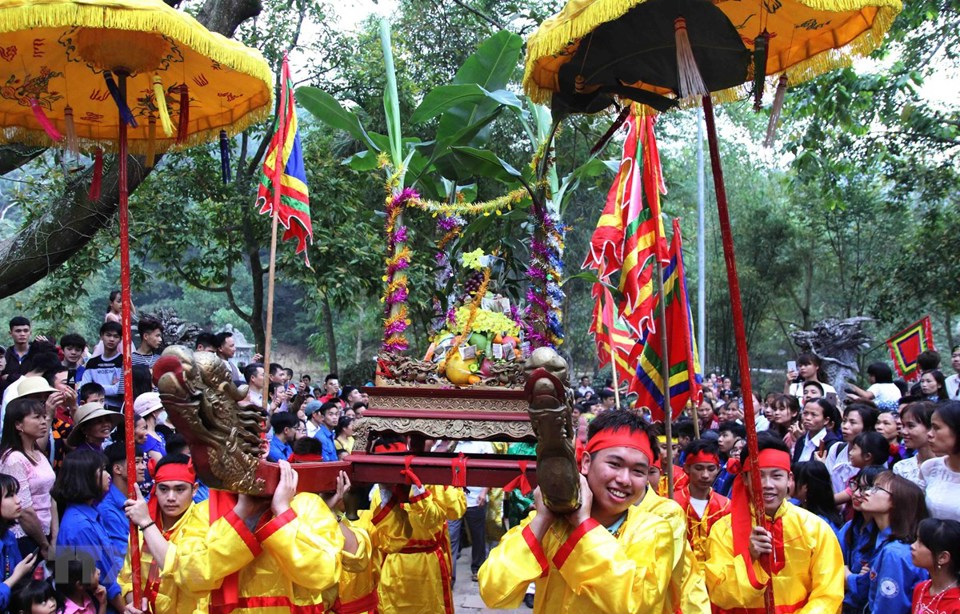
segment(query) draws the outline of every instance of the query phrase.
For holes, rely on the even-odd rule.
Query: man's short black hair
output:
[[[14,316],[9,322],[9,327],[12,332],[13,327],[24,326],[31,326],[30,320],[23,316]]]
[[[678,439],[685,437],[692,439],[695,435],[695,430],[693,422],[688,420],[684,420],[675,424],[673,427],[673,432]]]
[[[78,395],[78,403],[83,405],[91,396],[96,394],[105,395],[105,389],[100,383],[90,381],[81,386]]]
[[[218,333],[214,336],[214,341],[213,345],[218,349],[222,347],[228,338],[232,338],[232,333],[227,331],[222,332]]]
[[[768,431],[763,431],[758,434],[758,453],[766,449],[772,449],[781,451],[789,454],[790,450],[781,438]],[[749,451],[748,446],[744,446],[740,455],[740,460],[741,464],[745,463],[749,455]]]
[[[82,350],[86,347],[87,344],[85,340],[80,334],[74,333],[67,333],[61,337],[59,344],[61,348],[73,347]]]
[[[614,391],[607,389],[602,389],[597,395],[600,400],[605,400],[611,398],[615,398],[615,394]]]
[[[326,375],[325,379],[325,383],[330,381],[333,380],[339,380],[339,376],[335,373],[330,373]]]
[[[122,337],[122,328],[119,322],[112,321],[107,321],[102,324],[99,330],[99,335],[102,336],[107,333],[114,333]]]
[[[61,362],[58,353],[50,350],[53,346],[40,346],[34,345],[31,352],[23,362],[20,372],[23,373],[35,372],[45,374],[50,371],[56,370],[58,373],[66,369]]]
[[[290,367],[285,367],[284,370],[287,374],[288,376],[288,380],[292,380],[294,375],[293,369],[289,368]]]
[[[869,365],[866,370],[867,374],[873,376],[877,383],[893,383],[893,372],[890,366],[883,362],[874,362]]]
[[[108,446],[103,451],[107,459],[108,472],[112,472],[112,467],[116,464],[124,464],[127,457],[126,446],[124,441],[115,441]],[[138,457],[143,455],[143,449],[138,443],[135,447],[135,453]]]
[[[309,382],[312,381],[312,377],[308,374],[302,374],[301,377],[301,381],[303,381],[305,380]]]
[[[322,455],[322,445],[320,441],[314,437],[301,437],[292,444],[293,453],[297,455]]]
[[[269,366],[269,375],[272,377],[279,372],[283,370],[282,364],[271,362]]]
[[[163,326],[161,322],[153,317],[144,316],[140,318],[137,327],[138,333],[142,339],[145,334],[151,333],[156,330],[161,330],[161,334],[163,331]]]
[[[717,440],[707,439],[698,439],[690,442],[685,449],[685,453],[689,459],[689,457],[700,452],[704,452],[710,454],[719,455],[719,446]]]
[[[213,348],[218,347],[216,344],[216,337],[212,332],[203,331],[197,335],[196,343],[196,347],[202,346],[206,348]]]
[[[244,379],[248,385],[251,381],[252,377],[256,375],[258,369],[262,369],[263,365],[262,363],[250,363],[245,365],[242,372]]]
[[[297,428],[299,421],[296,415],[289,412],[276,412],[270,417],[270,422],[275,434],[282,432],[286,428]]]
[[[318,411],[322,417],[324,415],[331,409],[334,408],[339,410],[341,408],[338,402],[329,401],[322,404]]]
[[[941,360],[939,353],[934,350],[927,350],[920,353],[917,358],[917,366],[922,371],[927,371],[939,368]]]
[[[734,421],[723,421],[718,427],[718,433],[721,433],[725,431],[729,432],[736,437],[741,439],[746,437],[746,430],[744,425]]]
[[[165,438],[166,443],[165,447],[167,455],[180,454],[186,454],[188,447],[186,440],[182,434],[178,433],[173,433]]]
[[[358,390],[355,386],[346,386],[341,389],[340,398],[346,400],[353,391]]]

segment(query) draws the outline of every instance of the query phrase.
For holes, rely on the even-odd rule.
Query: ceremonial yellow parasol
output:
[[[564,92],[562,72],[567,63],[582,78],[581,89],[600,84],[591,82],[589,72],[598,71],[601,78],[611,76],[610,71],[639,72],[643,78],[636,80],[621,80],[621,84],[667,95],[676,94],[670,87],[676,80],[676,69],[657,71],[648,60],[651,49],[651,38],[659,39],[666,33],[658,20],[685,17],[687,30],[705,81],[710,79],[708,65],[715,61],[717,53],[730,53],[726,46],[697,46],[698,37],[717,35],[712,24],[699,22],[691,13],[707,10],[710,4],[725,16],[730,27],[735,29],[748,52],[762,54],[755,61],[762,60],[759,77],[787,75],[789,83],[798,83],[850,62],[853,57],[865,55],[877,47],[902,6],[901,0],[728,0],[691,2],[674,0],[570,0],[560,12],[543,22],[528,40],[523,86],[528,96],[536,102],[549,102],[556,92]],[[735,85],[710,89],[718,101],[741,97],[745,91],[739,86],[758,75],[754,67]],[[612,67],[613,60],[597,60],[600,65],[584,71],[580,61],[606,49],[614,49],[621,65]],[[674,35],[671,27],[666,34]],[[658,82],[658,76],[667,80]]]
[[[205,29],[195,19],[157,0],[5,0],[0,7],[0,142],[60,144],[76,155],[82,149],[116,146],[119,168],[119,209],[123,347],[132,348],[127,171],[128,151],[147,155],[149,167],[154,153],[175,145],[188,146],[219,138],[223,149],[229,135],[268,115],[272,104],[272,73],[260,53]],[[130,352],[124,352],[125,416],[129,496],[133,498],[136,487],[132,367]],[[132,525],[130,542],[135,606],[141,603],[139,540]],[[127,90],[133,91],[133,105],[127,103]]]

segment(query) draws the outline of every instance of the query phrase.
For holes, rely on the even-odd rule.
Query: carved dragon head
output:
[[[183,346],[169,346],[153,368],[154,381],[158,388],[164,406],[178,432],[183,434],[189,446],[199,478],[209,487],[241,493],[257,495],[263,492],[264,482],[255,475],[260,461],[262,437],[265,427],[260,408],[242,402],[246,395],[246,386],[237,388],[231,379],[231,373],[224,361],[215,354],[208,352],[195,352]]]

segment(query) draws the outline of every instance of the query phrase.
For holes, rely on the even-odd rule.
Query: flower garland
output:
[[[562,320],[562,310],[565,294],[560,285],[562,278],[564,241],[566,229],[559,220],[548,212],[544,212],[535,223],[542,231],[543,240],[537,238],[537,232],[531,239],[531,260],[526,272],[531,282],[526,295],[527,303],[523,320],[526,339],[530,344],[531,349],[546,346],[557,347],[563,343],[564,335]],[[538,292],[539,288],[545,290],[544,295]]]
[[[503,210],[510,210],[529,195],[525,188],[519,188],[504,195],[488,201],[472,203],[457,202],[452,203],[424,200],[417,198],[408,203],[409,206],[431,213],[435,216],[474,216],[479,215],[488,216],[492,214],[502,215]],[[458,199],[463,197],[458,194]]]
[[[382,278],[386,285],[381,301],[384,305],[384,324],[382,348],[384,352],[403,352],[409,348],[409,342],[404,333],[411,322],[407,305],[409,294],[407,285],[408,279],[405,270],[410,266],[411,250],[404,244],[409,236],[407,226],[398,223],[398,219],[404,208],[410,200],[420,198],[414,189],[407,188],[395,193],[393,187],[396,183],[396,173],[387,183],[386,216],[385,226],[387,237],[386,273]]]

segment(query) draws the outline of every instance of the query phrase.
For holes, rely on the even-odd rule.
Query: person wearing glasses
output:
[[[870,514],[878,530],[875,541],[875,551],[866,568],[858,573],[851,570],[847,574],[846,590],[857,603],[865,603],[867,612],[878,614],[911,614],[912,597],[915,586],[929,577],[927,571],[913,565],[911,554],[911,544],[916,540],[918,525],[927,515],[923,490],[914,483],[887,470],[877,476],[873,485],[864,489],[861,509],[864,514]]]
[[[871,487],[878,476],[887,470],[883,465],[870,465],[860,470],[858,474],[848,480],[846,490],[851,496],[852,519],[846,522],[841,529],[838,536],[844,561],[846,582],[867,582],[870,576],[860,573],[865,570],[869,570],[869,563],[875,552],[876,537],[879,532],[871,514],[862,511],[863,495]],[[866,587],[859,591],[845,591],[842,614],[861,614],[866,604],[856,601],[860,595],[866,595]]]

